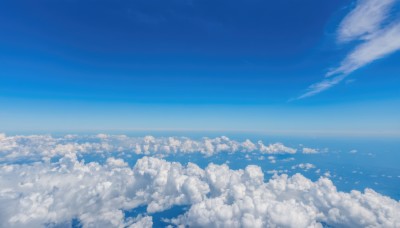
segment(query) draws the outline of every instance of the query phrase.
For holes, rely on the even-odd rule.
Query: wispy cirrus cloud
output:
[[[376,60],[400,50],[400,20],[391,20],[390,13],[393,6],[399,0],[359,0],[355,8],[344,18],[339,26],[337,33],[337,39],[339,43],[344,43],[352,41],[362,41],[362,43],[356,46],[344,59],[339,65],[326,73],[325,77],[322,81],[315,83],[308,87],[306,91],[296,99],[301,99],[312,96],[332,87],[339,83],[350,74],[356,70]]]
[[[355,8],[344,18],[339,26],[338,31],[338,40],[341,42],[346,42],[351,41],[357,39],[368,39],[369,36],[379,30],[382,24],[388,17],[389,12],[396,0],[359,0]]]
[[[340,74],[349,74],[358,69],[372,62],[396,51],[400,49],[400,22],[398,22],[388,26],[383,30],[379,31],[372,35],[373,37],[365,42],[356,47],[342,62],[340,66],[329,72],[327,74],[328,77]]]

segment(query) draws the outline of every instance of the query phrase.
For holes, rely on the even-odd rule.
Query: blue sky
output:
[[[400,72],[399,63],[400,35],[398,0],[333,1],[306,0],[258,1],[173,0],[169,1],[74,1],[12,1],[4,0],[0,4],[0,131],[110,130],[163,129],[293,132],[300,134],[306,132],[400,135]]]

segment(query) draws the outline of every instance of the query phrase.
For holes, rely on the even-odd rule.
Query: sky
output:
[[[317,0],[247,1],[191,0],[146,0],[132,1],[56,0],[19,1],[3,0],[0,4],[0,131],[85,131],[134,130],[255,131],[276,133],[369,135],[400,136],[400,70],[398,62],[400,55],[400,5],[398,0],[322,1]]]

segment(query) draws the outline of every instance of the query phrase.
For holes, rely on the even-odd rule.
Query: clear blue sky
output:
[[[383,0],[389,3],[376,10],[384,14],[380,21],[371,21],[369,29],[360,30],[357,15],[351,18],[351,13],[359,8],[364,16],[362,1],[339,0],[335,1],[303,0],[262,1],[176,0],[103,1],[85,0],[2,0],[0,6],[0,131],[53,131],[106,130],[159,129],[211,130],[251,130],[271,132],[304,132],[393,134],[400,135],[400,55],[395,38],[400,39],[397,35],[398,1]],[[384,53],[372,52],[382,43],[391,43]],[[328,79],[324,79],[332,70],[334,75]],[[357,59],[358,49],[363,56]]]

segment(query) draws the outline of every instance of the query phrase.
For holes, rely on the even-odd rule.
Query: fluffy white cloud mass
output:
[[[318,149],[304,147],[302,150],[302,153],[305,154],[312,154],[319,153]]]
[[[263,145],[261,141],[258,142],[259,146],[259,150],[263,153],[272,154],[286,154],[284,153],[291,154],[295,154],[297,150],[293,148],[288,147],[280,143],[271,144],[268,146]]]
[[[45,158],[49,159],[56,156],[61,156],[72,152],[80,154],[89,153],[111,153],[115,152],[151,155],[184,154],[191,153],[200,153],[206,156],[211,156],[223,152],[228,153],[245,152],[258,152],[268,154],[294,154],[297,150],[279,143],[264,145],[262,141],[258,141],[256,144],[247,139],[242,142],[232,140],[225,136],[218,137],[211,139],[206,137],[199,139],[192,139],[185,137],[155,137],[151,136],[139,137],[129,137],[125,135],[110,135],[100,134],[93,136],[85,136],[69,135],[62,137],[53,137],[49,135],[11,136],[0,134],[0,161],[34,160]]]
[[[27,164],[4,164],[0,166],[0,227],[35,227],[69,225],[73,219],[78,219],[84,227],[151,227],[153,223],[151,213],[163,211],[177,205],[188,205],[188,211],[169,221],[173,224],[194,227],[321,227],[325,224],[336,227],[400,227],[400,202],[381,195],[370,189],[363,191],[339,192],[330,180],[324,177],[314,182],[299,174],[290,177],[285,174],[276,175],[267,182],[260,167],[251,165],[242,170],[232,170],[226,165],[209,164],[204,170],[192,163],[185,165],[152,157],[143,157],[132,167],[127,166],[122,159],[109,158],[104,165],[94,162],[86,164],[79,161],[74,153],[66,153],[56,162],[44,161]],[[124,211],[145,205],[147,213],[133,218],[126,218]]]
[[[292,166],[292,169],[298,169],[296,168],[302,169],[308,171],[310,169],[316,168],[316,166],[310,163],[300,163],[300,164]]]

